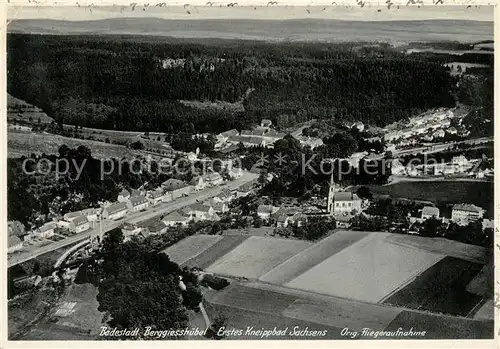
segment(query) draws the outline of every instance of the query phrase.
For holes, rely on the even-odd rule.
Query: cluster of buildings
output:
[[[385,129],[384,140],[387,142],[391,142],[403,147],[405,146],[414,145],[423,142],[431,142],[443,138],[447,133],[453,135],[458,133],[458,131],[455,127],[451,126],[451,120],[458,117],[454,115],[453,111],[441,108],[435,111],[422,114],[412,118],[409,121],[402,129],[397,129],[393,130]]]
[[[233,199],[249,195],[253,190],[254,183],[247,183],[235,189],[231,190],[227,188],[223,189],[220,194],[210,199],[201,202],[197,202],[167,214],[160,220],[152,222],[146,226],[142,227],[128,223],[121,226],[126,241],[134,235],[141,235],[145,237],[165,233],[169,227],[180,226],[185,226],[192,222],[203,221],[207,220],[214,221],[220,220],[220,215],[230,211],[229,204]]]
[[[483,219],[485,211],[484,209],[480,207],[473,204],[467,204],[464,203],[460,204],[456,204],[452,207],[451,218],[449,219],[441,216],[439,208],[432,206],[426,206],[421,209],[420,217],[411,219],[411,222],[422,222],[428,219],[434,218],[440,220],[444,223],[452,222],[464,226],[476,221],[481,220],[483,221],[483,229],[486,227],[490,227],[490,221],[486,219]]]
[[[138,190],[129,191],[124,189],[118,194],[117,201],[113,203],[104,203],[101,207],[66,213],[64,216],[46,223],[25,235],[22,239],[15,235],[9,236],[8,249],[9,253],[17,251],[23,248],[23,243],[44,239],[49,239],[60,232],[64,233],[68,232],[78,234],[95,228],[101,219],[116,220],[122,219],[129,213],[144,211],[163,202],[170,202],[182,197],[188,196],[194,192],[221,185],[224,181],[221,175],[217,172],[211,172],[201,176],[196,176],[188,183],[172,178],[162,183],[160,187],[150,191]],[[176,220],[174,212],[171,220],[167,220],[165,224],[171,226],[180,223],[185,224],[193,219],[212,219],[215,213],[227,212],[228,206],[224,203],[230,198],[246,195],[251,191],[243,187],[230,193],[223,190],[221,194],[208,202],[204,202],[201,206],[197,204],[189,206],[182,211],[182,217]],[[229,170],[231,179],[239,178],[243,175],[242,170],[234,167]],[[160,232],[164,227],[151,228],[151,232]]]
[[[260,125],[250,130],[243,130],[240,132],[235,129],[229,130],[221,133],[216,136],[215,150],[221,150],[234,145],[242,144],[246,147],[260,146],[268,148],[273,148],[275,142],[285,137],[286,133],[277,131],[273,129],[271,120],[263,119]],[[313,149],[324,144],[320,138],[301,136],[294,137],[304,146],[308,146]]]
[[[483,178],[493,176],[493,169],[487,166],[485,162],[483,166],[478,166],[482,159],[467,159],[463,154],[452,158],[450,162],[435,163],[416,165],[409,164],[405,167],[398,158],[391,161],[391,174],[402,176],[448,176],[459,175],[478,178]]]

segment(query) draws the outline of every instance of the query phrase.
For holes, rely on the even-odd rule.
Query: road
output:
[[[172,202],[162,203],[143,212],[129,213],[126,218],[116,221],[102,220],[102,232],[104,233],[118,227],[126,222],[131,223],[136,223],[147,220],[177,210],[181,208],[195,203],[199,201],[203,201],[217,195],[225,188],[234,189],[257,178],[257,174],[244,171],[242,177],[233,181],[228,182],[223,185],[194,193],[187,197],[178,199]],[[20,253],[9,256],[8,267],[22,263],[41,255],[72,244],[99,234],[99,228],[89,230],[39,248],[34,251],[26,253]]]

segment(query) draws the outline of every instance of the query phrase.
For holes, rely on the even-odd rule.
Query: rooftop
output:
[[[336,192],[334,195],[334,200],[337,201],[352,201],[361,200],[358,196],[357,194],[350,192]]]
[[[184,216],[177,211],[175,211],[163,217],[162,221],[172,221],[177,222],[184,221],[188,220],[188,218]]]
[[[189,185],[187,185],[187,184],[182,181],[177,179],[172,178],[162,183],[162,186],[166,188],[168,190],[175,190],[183,188]]]
[[[88,222],[88,220],[86,216],[81,216],[74,218],[72,222],[75,226],[80,226]]]
[[[148,226],[148,230],[152,233],[154,233],[158,232],[162,230],[167,227],[166,226],[165,223],[161,221],[157,221]]]
[[[127,209],[127,203],[125,202],[119,202],[121,203],[116,203],[106,208],[105,209],[108,214],[112,214],[117,212],[122,211]]]
[[[429,206],[425,206],[422,210],[422,215],[434,215],[438,216],[440,212],[438,208],[436,207]]]
[[[482,208],[472,204],[457,204],[453,206],[453,210],[465,211],[468,212],[479,213],[483,211],[483,209]]]

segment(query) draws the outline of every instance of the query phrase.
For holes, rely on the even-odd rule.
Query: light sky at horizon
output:
[[[64,6],[60,4],[53,6],[13,6],[14,0],[11,0],[6,16],[9,20],[20,19],[33,19],[82,20],[96,20],[110,18],[118,18],[135,17],[143,18],[152,17],[166,19],[184,19],[188,20],[199,19],[266,19],[270,20],[301,19],[308,18],[323,19],[374,21],[443,19],[493,21],[494,15],[493,6],[472,6],[468,8],[464,6],[422,6],[418,8],[414,6],[401,6],[398,10],[394,4],[390,11],[384,6],[374,6],[367,5],[363,8],[340,6],[279,6],[242,6],[238,5],[234,7],[204,6],[198,6],[193,2],[186,6],[175,6],[155,7],[152,2],[150,6],[143,6],[146,4],[138,4],[133,11],[128,1],[126,6],[121,5],[107,6],[86,6],[84,2],[79,2],[80,6]],[[385,5],[385,1],[380,3]]]

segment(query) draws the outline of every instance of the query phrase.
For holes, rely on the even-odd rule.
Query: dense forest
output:
[[[8,62],[8,91],[13,95],[37,106],[61,123],[121,130],[176,132],[218,132],[233,128],[242,129],[265,117],[275,121],[284,115],[299,116],[299,119],[330,119],[359,120],[377,125],[385,125],[407,117],[419,111],[434,107],[455,105],[453,90],[457,83],[442,64],[442,59],[431,55],[406,55],[386,45],[359,48],[359,44],[282,43],[246,42],[235,47],[210,41],[205,43],[164,39],[153,41],[116,37],[58,36],[9,34],[7,42]],[[240,103],[244,106],[244,111],[219,108],[197,108],[183,104],[183,100]]]

